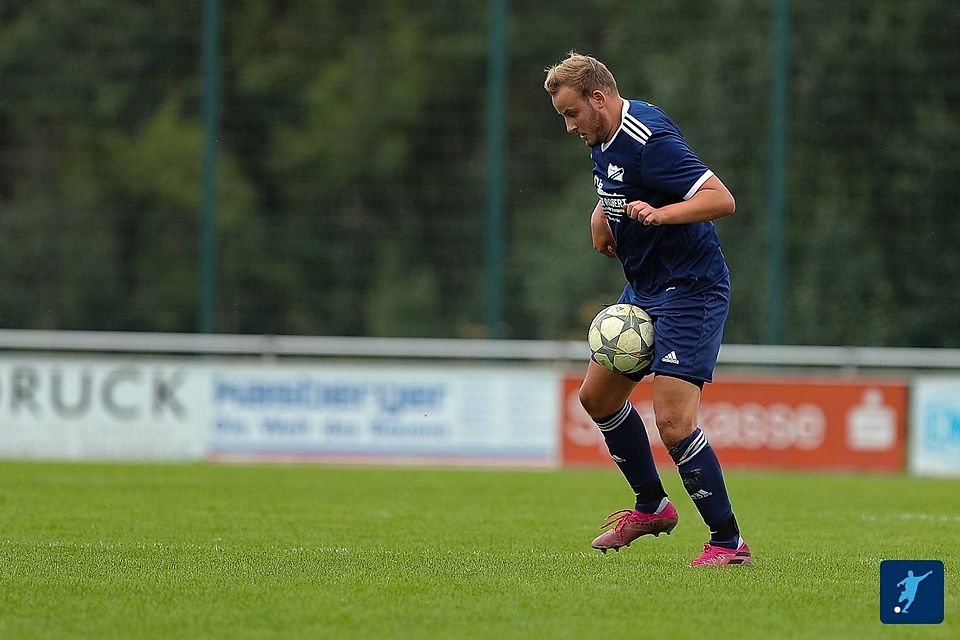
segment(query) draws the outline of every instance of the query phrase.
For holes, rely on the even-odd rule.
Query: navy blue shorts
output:
[[[696,384],[711,381],[721,345],[723,330],[729,307],[729,280],[725,279],[710,288],[694,293],[683,293],[676,289],[675,298],[667,291],[656,304],[645,306],[634,301],[634,291],[628,283],[617,303],[634,304],[644,309],[652,318],[654,325],[654,356],[651,365],[642,371],[628,376],[631,380],[639,380],[652,372],[680,378]]]

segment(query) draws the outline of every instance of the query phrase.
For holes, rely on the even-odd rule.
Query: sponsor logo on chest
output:
[[[596,190],[606,216],[611,222],[620,222],[625,212],[626,196],[606,191],[603,187],[603,182],[601,178],[595,175],[595,182]]]

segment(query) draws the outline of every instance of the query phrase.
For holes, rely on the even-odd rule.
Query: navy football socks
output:
[[[737,548],[740,542],[739,530],[725,486],[719,461],[701,429],[697,427],[692,434],[670,449],[669,453],[677,465],[684,486],[711,532],[710,545]]]
[[[653,513],[663,506],[662,502],[666,496],[653,457],[648,437],[642,419],[629,400],[619,411],[614,414],[595,421],[602,433],[610,453],[636,495],[636,510],[648,513]]]

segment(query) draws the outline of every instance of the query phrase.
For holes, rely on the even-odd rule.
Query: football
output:
[[[605,308],[598,313],[591,323],[588,334],[588,341],[593,360],[610,371],[621,374],[631,374],[642,370],[651,363],[653,355],[654,327],[650,317],[642,308],[629,304],[615,304]]]

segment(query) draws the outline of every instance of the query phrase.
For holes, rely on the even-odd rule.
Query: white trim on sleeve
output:
[[[693,185],[684,197],[683,200],[689,200],[700,188],[710,177],[714,175],[712,171],[708,169]]]

